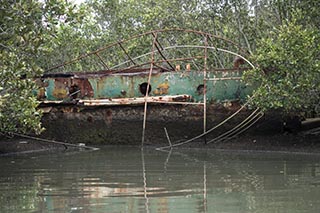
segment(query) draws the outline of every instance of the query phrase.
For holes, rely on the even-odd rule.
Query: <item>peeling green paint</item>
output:
[[[136,73],[130,72],[132,73],[99,74],[89,75],[84,74],[74,75],[74,77],[49,77],[44,79],[44,81],[48,82],[44,88],[45,90],[46,100],[52,101],[61,100],[69,101],[71,91],[69,91],[72,86],[76,84],[79,88],[80,95],[76,98],[83,99],[106,99],[143,97],[144,96],[139,89],[141,84],[148,82],[148,69],[144,72]],[[194,102],[203,102],[203,94],[197,90],[198,87],[204,84],[204,79],[203,72],[195,71],[177,71],[173,72],[153,72],[150,83],[152,89],[148,96],[171,95],[178,95],[187,94],[192,96]],[[211,72],[207,72],[206,80],[207,88],[207,102],[220,102],[230,100],[242,100],[252,91],[239,79],[229,79],[227,78],[241,77],[243,71],[237,70],[230,72],[223,72],[219,71]],[[82,85],[84,81],[89,82],[90,86],[85,87]]]

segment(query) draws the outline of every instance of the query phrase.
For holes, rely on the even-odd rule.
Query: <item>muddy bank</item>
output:
[[[28,139],[16,137],[10,138],[6,137],[2,137],[1,139],[0,137],[0,156],[12,155],[21,154],[27,154],[39,152],[58,152],[62,151],[66,149],[64,146],[51,144],[38,141],[36,141]]]
[[[216,143],[205,144],[204,140],[198,140],[175,148],[175,149],[184,148],[197,148],[212,149],[235,150],[267,151],[297,152],[304,153],[320,153],[320,137],[315,135],[293,134],[277,134],[275,135],[243,135],[227,141]],[[15,154],[25,154],[39,152],[59,152],[79,150],[80,149],[53,144],[21,138],[16,137],[14,138],[2,138],[0,142],[0,156],[3,156]],[[167,146],[169,143],[150,143],[146,142],[144,147],[153,148],[157,148]],[[109,145],[95,145],[98,147],[107,146]],[[126,147],[121,145],[120,147],[124,148]],[[177,142],[173,142],[173,144]]]
[[[223,142],[213,144],[209,144],[205,147],[217,149],[238,150],[250,150],[269,151],[273,151],[296,152],[313,152],[320,153],[320,141],[319,136],[315,136],[299,134],[275,134],[277,135],[261,136],[255,135],[257,136],[251,135],[241,136],[238,138]]]

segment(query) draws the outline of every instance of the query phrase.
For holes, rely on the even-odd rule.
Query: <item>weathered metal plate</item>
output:
[[[39,99],[46,103],[46,101],[61,101],[64,103],[74,103],[74,100],[111,99],[115,102],[115,99],[123,100],[133,98],[140,98],[145,96],[145,92],[148,80],[148,69],[140,69],[123,72],[115,73],[105,72],[85,74],[86,73],[75,74],[70,77],[60,77],[50,76],[37,81],[39,86],[38,95]],[[193,98],[189,101],[194,103],[203,102],[203,91],[204,79],[206,82],[206,94],[207,102],[222,102],[228,100],[243,100],[250,91],[241,80],[242,70],[225,71],[207,72],[205,79],[202,72],[192,71],[180,71],[164,72],[156,68],[152,73],[149,92],[149,97],[166,96],[173,96],[186,95]],[[174,100],[166,99],[169,102]],[[121,102],[126,103],[126,101]]]

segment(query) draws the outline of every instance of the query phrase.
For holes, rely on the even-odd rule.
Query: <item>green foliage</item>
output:
[[[259,86],[255,94],[258,105],[266,109],[279,108],[286,110],[315,110],[319,104],[319,29],[319,0],[298,1],[290,0],[278,0],[274,1],[262,0],[251,1],[243,0],[198,0],[165,0],[161,1],[147,0],[136,1],[130,0],[90,0],[80,5],[74,5],[63,0],[23,0],[21,1],[2,1],[0,7],[0,132],[13,131],[25,132],[30,130],[41,131],[40,119],[42,114],[36,109],[38,103],[32,93],[36,86],[31,78],[41,75],[44,70],[75,58],[113,42],[144,32],[156,29],[181,28],[199,30],[232,39],[251,52],[256,52],[254,58],[261,68],[247,73],[247,79],[252,83]],[[152,37],[146,40],[136,40],[125,46],[130,56],[136,56],[150,51]],[[108,65],[113,66],[127,58],[122,49],[117,46],[110,54],[100,55],[108,60]],[[85,61],[70,69],[61,69],[56,71],[84,71],[101,69],[92,60]],[[169,39],[160,38],[163,43],[172,44],[176,41],[185,44],[192,43],[194,38],[190,36],[181,37],[173,33]],[[216,64],[227,64],[230,60],[224,55],[214,55],[209,61]],[[298,13],[300,19],[295,20]],[[269,73],[262,74],[264,70]]]
[[[32,131],[39,133],[43,130],[41,127],[41,113],[37,108],[38,102],[32,92],[37,88],[32,78],[42,75],[42,70],[37,60],[42,54],[48,50],[47,42],[54,33],[58,25],[62,25],[65,22],[70,22],[68,14],[73,12],[72,7],[61,0],[46,1],[42,3],[30,0],[28,1],[3,1],[0,6],[0,68],[0,132],[23,132]]]
[[[97,49],[117,40],[126,39],[134,35],[157,29],[170,29],[175,28],[192,29],[210,33],[231,39],[250,51],[254,52],[257,46],[256,41],[269,35],[269,32],[281,25],[293,19],[295,13],[300,12],[303,18],[299,19],[299,23],[303,25],[307,23],[317,26],[320,19],[316,9],[320,2],[316,0],[297,1],[291,0],[278,0],[274,1],[260,0],[253,1],[243,0],[231,0],[227,1],[217,0],[205,0],[201,1],[195,0],[188,1],[184,0],[165,0],[161,1],[147,0],[136,1],[128,0],[119,1],[115,0],[106,1],[104,0],[88,0],[79,6],[76,11],[81,13],[81,22],[59,25],[56,30],[48,45],[50,51],[40,57],[39,64],[46,70],[54,66],[78,57],[89,52]],[[69,69],[65,67],[54,71],[62,72],[79,71],[90,71],[99,69],[93,61],[83,61],[83,63]],[[141,46],[141,42],[136,42],[136,46],[131,43],[129,54],[135,56],[150,51],[150,45]],[[117,60],[122,61],[123,50],[115,50],[112,55],[119,56]],[[111,63],[106,63],[111,67],[117,64],[113,58]],[[225,59],[221,58],[218,60],[222,61]],[[186,44],[189,41],[185,39]]]
[[[259,67],[246,73],[245,78],[251,84],[257,86],[253,100],[254,104],[266,110],[271,109],[282,109],[285,113],[306,111],[307,112],[316,111],[319,115],[320,91],[320,60],[319,56],[320,48],[320,34],[318,30],[310,28],[306,28],[293,22],[280,26],[278,30],[272,32],[268,38],[264,38],[259,42],[258,47],[253,57],[256,63]]]
[[[252,23],[252,19],[249,15],[249,8],[247,0],[231,0],[226,2],[219,0],[195,1],[175,0],[153,1],[149,0],[135,1],[130,0],[116,1],[89,0],[80,6],[86,11],[83,24],[79,25],[71,25],[59,27],[51,43],[51,51],[42,57],[40,62],[42,67],[46,69],[78,57],[79,56],[102,47],[110,43],[152,30],[177,28],[188,29],[192,29],[219,35],[223,37],[231,38],[242,45],[250,49],[255,40],[252,34],[256,34],[255,30],[246,23]],[[149,41],[136,41],[126,46],[128,53],[132,56],[138,56],[139,54],[151,51],[151,45]],[[83,71],[98,70],[93,61],[84,61],[73,67],[65,67],[54,71],[58,72]],[[120,62],[123,62],[123,51],[118,49],[109,54],[106,59],[108,66],[112,67]],[[171,35],[182,44],[187,44],[192,42],[191,37],[182,37],[183,32],[178,35]],[[221,58],[219,60],[223,61],[225,59]],[[113,58],[117,56],[117,60]]]
[[[33,81],[29,78],[41,73],[41,69],[35,64],[34,57],[38,52],[38,49],[41,44],[41,39],[42,30],[39,26],[42,21],[42,17],[39,3],[31,1],[27,3],[19,2],[20,3],[7,2],[2,2],[0,15],[1,35],[1,45],[0,50],[1,66],[0,85],[1,89],[0,98],[0,132],[13,131],[20,131],[24,132],[30,129],[34,129],[37,133],[41,131],[40,122],[40,113],[36,109],[37,103],[36,99],[31,92],[35,87]]]

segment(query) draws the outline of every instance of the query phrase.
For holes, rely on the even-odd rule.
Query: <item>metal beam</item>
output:
[[[175,69],[169,62],[163,54],[162,51],[160,51],[163,50],[163,49],[161,45],[158,40],[154,34],[155,33],[152,33],[153,37],[154,37],[156,42],[155,45],[156,48],[161,56],[170,67],[171,67],[172,71],[176,70]],[[160,49],[161,47],[161,50]]]
[[[99,54],[100,53],[95,53],[96,57],[97,55],[98,57],[105,68],[109,71],[110,71],[109,67],[107,65]]]
[[[120,47],[129,59],[134,65],[136,64],[127,52],[122,45],[120,41],[118,43]]]

